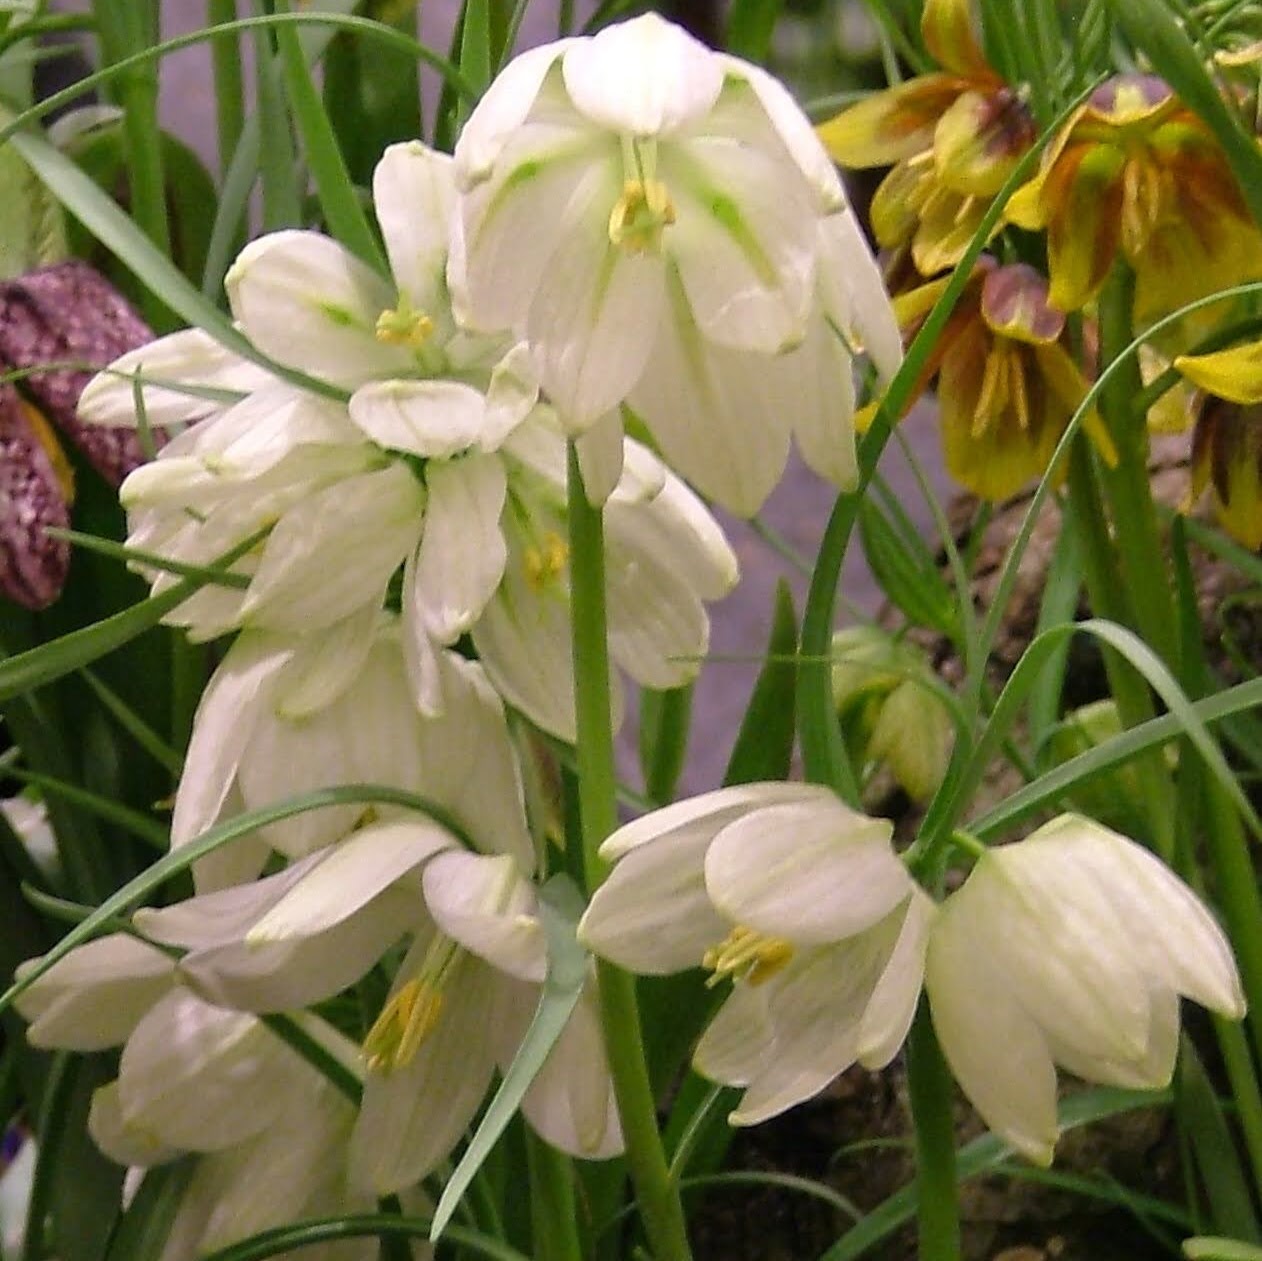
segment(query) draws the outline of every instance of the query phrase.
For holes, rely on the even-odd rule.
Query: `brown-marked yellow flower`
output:
[[[1174,366],[1203,392],[1197,409],[1193,441],[1189,505],[1209,488],[1220,525],[1233,537],[1252,550],[1262,547],[1262,343],[1255,342],[1208,354],[1177,357]]]
[[[959,261],[994,196],[1035,138],[1034,124],[1022,97],[988,64],[972,32],[969,0],[926,0],[921,27],[925,43],[944,71],[917,77],[875,95],[820,126],[817,131],[832,156],[843,166],[857,168],[893,165],[871,202],[871,222],[880,246],[897,251],[910,245],[913,261],[921,275],[931,275]]]
[[[1000,266],[985,255],[973,273],[922,373],[922,389],[937,374],[943,449],[948,470],[960,483],[985,500],[1002,500],[1047,469],[1055,447],[1089,388],[1086,377],[1064,345],[1065,316],[1049,306],[1047,281],[1025,263]],[[943,278],[897,298],[895,308],[906,334],[912,336],[948,282]],[[1116,457],[1103,423],[1092,410],[1083,423],[1106,460]]]
[[[1079,309],[1096,295],[1119,253],[1134,270],[1136,278],[1135,317],[1141,322],[1228,285],[1262,275],[1262,234],[1252,219],[1225,158],[1208,128],[1160,80],[1152,76],[1124,75],[1104,83],[1074,115],[1045,154],[1038,176],[1014,195],[1005,211],[1010,221],[1027,229],[1047,229],[1051,304],[1062,312]]]

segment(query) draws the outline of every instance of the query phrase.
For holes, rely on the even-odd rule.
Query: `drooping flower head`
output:
[[[878,93],[818,127],[819,136],[834,159],[846,168],[893,167],[878,188],[871,204],[871,223],[879,245],[891,251],[910,249],[915,268],[924,276],[933,275],[959,261],[995,195],[1037,137],[1033,118],[1019,92],[1007,84],[988,63],[971,30],[971,0],[926,0],[920,25],[926,46],[944,70],[917,77]]]
[[[1068,349],[1064,315],[1049,305],[1047,282],[1028,264],[998,265],[988,256],[983,256],[925,364],[921,380],[926,387],[936,373],[943,449],[947,469],[964,486],[984,499],[1000,501],[1046,471],[1059,439],[1086,394],[1089,382]],[[947,284],[940,279],[902,295],[894,305],[910,338]],[[1094,408],[1084,419],[1084,427],[1106,460],[1115,458],[1112,443]]]
[[[1066,814],[1022,841],[985,851],[963,885],[941,906],[929,938],[924,975],[935,1031],[955,1077],[988,1126],[1033,1161],[1049,1164],[1057,1137],[1056,1065],[1085,1080],[1139,1089],[1156,1089],[1169,1082],[1177,1055],[1180,994],[1233,1019],[1244,1014],[1244,1001],[1230,946],[1209,912],[1165,864],[1139,845],[1086,818]]]
[[[893,371],[899,352],[886,297],[828,157],[784,88],[759,68],[711,50],[651,12],[588,38],[565,40],[525,53],[505,68],[473,112],[455,149],[460,235],[449,271],[461,314],[476,328],[510,329],[528,341],[545,389],[570,435],[621,424],[616,409],[625,403],[645,422],[669,463],[705,493],[742,514],[755,512],[783,470],[792,426],[809,463],[840,482],[854,478],[850,343],[866,345],[882,372]]]
[[[716,982],[732,981],[732,990],[696,1049],[697,1070],[716,1080],[747,1088],[732,1123],[754,1125],[817,1093],[854,1062],[880,1068],[896,1055],[910,1025],[921,987],[924,945],[934,907],[917,889],[890,845],[891,824],[850,811],[827,789],[808,785],[767,783],[724,789],[652,812],[613,833],[600,852],[616,864],[579,925],[579,937],[597,953],[639,974],[663,974],[703,965]]]
[[[1047,229],[1051,305],[1067,313],[1081,308],[1097,295],[1116,257],[1122,257],[1136,274],[1135,319],[1141,323],[1213,291],[1262,275],[1262,233],[1255,224],[1226,159],[1209,129],[1162,81],[1152,76],[1122,75],[1101,86],[1073,116],[1045,153],[1038,176],[1014,195],[1005,211],[1009,219],[1024,229]]]
[[[1187,416],[1194,424],[1189,505],[1209,489],[1217,518],[1227,532],[1253,551],[1262,545],[1262,344],[1247,343],[1224,350],[1195,356],[1183,355],[1175,359],[1176,368],[1200,389]]]

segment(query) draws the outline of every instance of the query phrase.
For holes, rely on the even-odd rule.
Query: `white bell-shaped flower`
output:
[[[739,513],[754,513],[782,473],[793,428],[809,463],[846,485],[854,478],[852,345],[863,342],[884,374],[895,368],[902,350],[887,296],[831,163],[803,114],[780,83],[755,66],[709,49],[652,12],[585,38],[563,40],[524,54],[504,68],[473,112],[455,148],[460,216],[449,275],[461,318],[477,328],[512,331],[530,344],[545,389],[569,433],[582,435],[625,402],[644,419],[668,460],[703,492]]]
[[[991,849],[981,856],[963,886],[943,903],[929,938],[925,980],[936,1033],[956,1079],[988,1125],[1021,1153],[1037,1163],[1050,1164],[1057,1136],[1056,1065],[1085,1080],[1139,1089],[1159,1088],[1169,1082],[1177,1055],[1180,994],[1233,1019],[1244,1014],[1244,999],[1229,943],[1209,912],[1188,887],[1148,850],[1087,818],[1066,814],[1022,841]]]
[[[706,1076],[747,1089],[731,1121],[753,1125],[817,1093],[854,1062],[877,1068],[892,1059],[907,1034],[921,987],[924,945],[934,906],[915,886],[890,845],[891,824],[850,811],[825,787],[768,782],[723,789],[655,811],[614,832],[600,852],[616,864],[580,923],[579,936],[593,951],[639,974],[665,974],[701,965],[734,986],[697,1048],[694,1064]]]

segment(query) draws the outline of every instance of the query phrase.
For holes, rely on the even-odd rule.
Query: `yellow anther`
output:
[[[442,993],[421,978],[414,978],[402,986],[388,1001],[364,1040],[362,1051],[369,1071],[386,1072],[406,1066],[413,1058],[440,1018],[444,1003]]]
[[[738,925],[717,945],[707,950],[702,960],[702,966],[713,974],[707,981],[707,986],[712,987],[725,978],[740,980],[755,986],[763,983],[781,971],[793,957],[794,948],[790,942]]]
[[[663,229],[676,221],[676,211],[665,184],[657,179],[629,179],[624,182],[623,192],[611,211],[608,227],[609,240],[630,253],[655,253],[660,250]]]
[[[378,318],[375,330],[377,339],[382,343],[416,349],[420,349],[432,334],[434,326],[433,321],[422,312],[411,308],[406,299],[401,298],[398,307],[383,311]]]
[[[533,545],[524,550],[523,563],[527,580],[532,589],[538,591],[563,574],[568,563],[568,545],[556,532],[548,531],[538,545]]]

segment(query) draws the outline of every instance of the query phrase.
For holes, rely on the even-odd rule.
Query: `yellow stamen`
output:
[[[666,185],[660,180],[632,178],[625,180],[622,195],[614,206],[609,217],[608,232],[610,242],[630,253],[657,253],[660,249],[663,229],[676,221],[676,211]]]
[[[710,988],[727,978],[739,980],[755,986],[763,983],[781,971],[793,957],[794,947],[788,941],[757,932],[745,926],[737,925],[718,945],[707,950],[702,960],[702,966],[713,974],[706,983]]]
[[[407,982],[390,998],[364,1040],[363,1051],[367,1067],[371,1071],[384,1073],[408,1064],[437,1024],[444,1005],[442,993],[419,976]]]
[[[534,591],[539,591],[563,574],[568,563],[568,545],[556,532],[548,531],[538,545],[532,545],[525,550],[523,562],[528,583]]]
[[[412,309],[406,299],[401,297],[398,307],[384,310],[378,318],[375,330],[377,340],[385,344],[407,347],[413,349],[420,349],[432,334],[434,326],[432,319],[420,311]]]

